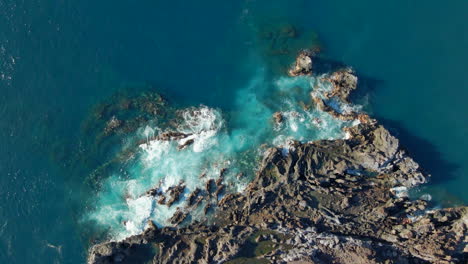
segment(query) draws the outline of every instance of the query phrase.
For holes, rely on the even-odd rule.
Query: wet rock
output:
[[[367,114],[357,112],[356,109],[349,107],[349,96],[352,91],[356,89],[357,85],[357,77],[349,67],[335,72],[327,76],[323,77],[323,80],[330,82],[332,85],[332,89],[330,92],[320,93],[315,91],[311,92],[312,101],[314,102],[317,108],[332,115],[336,118],[345,121],[349,121],[358,120],[362,123],[375,123]]]
[[[197,200],[197,199],[199,196],[201,192],[201,190],[197,188],[198,189],[196,189],[192,192],[188,198],[188,206],[191,206],[196,204]]]
[[[162,205],[166,204],[166,198],[167,197],[163,196],[159,198],[158,203],[158,204]]]
[[[214,180],[213,179],[209,179],[206,183],[206,184],[205,188],[207,193],[209,194],[207,195],[211,195],[217,188]]]
[[[281,112],[276,112],[273,114],[273,118],[274,122],[276,125],[280,125],[284,120],[284,118]]]
[[[176,202],[180,199],[180,197],[183,193],[185,189],[185,185],[182,183],[176,186],[170,187],[168,191],[169,193],[170,198],[169,199],[167,202],[167,206],[170,207]]]
[[[188,137],[192,135],[179,132],[172,131],[168,131],[158,135],[156,138],[158,140],[166,141],[177,140],[183,139]]]
[[[219,201],[219,197],[222,196],[225,192],[225,185],[221,184],[222,185],[219,185],[215,193],[216,200],[217,198]]]
[[[191,139],[187,140],[183,143],[179,145],[178,146],[178,150],[182,150],[186,148],[194,143],[194,139]]]
[[[174,225],[178,225],[184,221],[187,217],[189,215],[181,210],[177,210],[171,218],[170,221],[170,223]]]
[[[222,168],[220,171],[220,178],[218,179],[216,184],[219,185],[222,180],[224,179],[224,177],[228,170],[227,168]],[[218,182],[219,180],[220,182]]]
[[[156,197],[157,196],[163,196],[163,194],[161,188],[161,183],[158,184],[154,187],[148,190],[145,194],[148,196]]]
[[[294,66],[289,70],[289,74],[290,76],[309,75],[312,73],[312,57],[313,55],[311,51],[309,51],[305,50],[305,51],[300,52],[296,59]]]
[[[208,203],[208,205],[207,203],[204,209],[204,214],[207,215],[213,208],[212,204]]]
[[[332,83],[333,87],[331,93],[328,93],[327,96],[328,98],[335,97],[344,102],[348,102],[348,99],[351,92],[357,88],[357,83],[358,79],[351,68],[345,68],[347,69],[340,70],[333,73],[326,79]]]
[[[304,200],[300,200],[298,204],[299,208],[303,210],[304,209],[307,207],[307,202]]]
[[[158,188],[154,188],[147,191],[146,194],[146,195],[150,196],[154,196],[152,197],[157,196],[162,194],[162,193],[159,187]]]

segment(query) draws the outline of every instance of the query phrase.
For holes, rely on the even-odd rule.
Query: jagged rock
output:
[[[185,189],[185,185],[182,183],[180,183],[180,184],[176,186],[170,187],[168,191],[169,193],[170,198],[166,203],[168,207],[170,207],[176,202],[180,199],[180,197],[183,193]]]
[[[358,79],[351,68],[348,68],[334,72],[326,79],[332,83],[333,87],[332,91],[326,95],[328,98],[335,97],[344,102],[348,102],[348,98],[351,92],[357,88],[357,83]]]
[[[221,184],[222,185],[219,185],[215,193],[215,196],[218,200],[219,198],[219,196],[223,195],[225,191],[225,185]]]
[[[204,209],[204,214],[207,215],[210,211],[210,210],[214,209],[213,208],[212,204],[208,203],[208,205],[207,203]]]
[[[178,145],[178,150],[182,150],[186,148],[194,143],[194,139],[188,139],[190,140],[186,140],[183,144]]]
[[[185,220],[188,215],[188,214],[184,212],[179,209],[178,209],[171,218],[170,221],[171,224],[176,225],[180,224],[181,223]]]
[[[217,185],[219,185],[222,180],[223,180],[225,175],[228,170],[227,168],[222,168],[220,171],[220,176],[218,180],[217,181]]]
[[[166,204],[166,197],[165,196],[161,196],[159,200],[158,199],[158,204],[162,205]]]
[[[306,50],[301,52],[300,52],[296,59],[294,66],[289,70],[289,75],[291,76],[308,75],[312,73],[312,52]]]
[[[323,140],[305,144],[296,143],[294,150],[285,156],[279,149],[273,148],[267,151],[256,177],[243,194],[229,194],[220,201],[213,217],[214,223],[194,223],[184,228],[168,229],[154,231],[151,239],[144,234],[118,242],[111,242],[94,246],[90,253],[88,263],[112,263],[118,260],[124,261],[136,254],[133,249],[143,244],[138,241],[158,241],[161,253],[152,259],[157,263],[179,262],[184,263],[197,262],[201,263],[222,262],[242,256],[244,247],[252,247],[259,257],[274,262],[303,261],[345,263],[380,263],[386,261],[397,263],[453,263],[466,261],[466,239],[468,216],[466,207],[438,210],[424,214],[420,214],[426,207],[427,201],[410,201],[406,198],[398,198],[392,194],[391,189],[402,185],[410,187],[425,182],[424,176],[415,162],[400,148],[398,140],[379,124],[361,124],[350,129],[351,137],[346,140]],[[179,209],[169,221],[175,225],[182,223],[189,214]],[[269,232],[276,232],[274,236],[266,235],[257,239],[256,233],[265,228]],[[213,191],[216,187],[215,180],[208,180],[207,191]],[[192,202],[200,191],[196,191],[189,197]],[[205,212],[212,209],[211,203],[206,203]],[[377,175],[369,178],[369,172]]]
[[[217,188],[214,180],[213,179],[209,179],[206,183],[206,193],[207,191],[208,195],[211,195],[216,189]]]
[[[201,192],[201,190],[197,188],[190,194],[190,195],[187,200],[188,200],[188,206],[191,206],[196,204],[197,203],[197,199],[199,196]]]
[[[179,132],[170,131],[159,134],[156,138],[158,140],[167,141],[174,140],[178,140],[186,138],[192,135]]]
[[[274,122],[276,125],[280,125],[284,120],[284,118],[281,112],[275,112],[273,115]]]
[[[314,102],[317,108],[332,115],[336,118],[346,121],[358,120],[361,123],[374,123],[375,121],[370,118],[367,114],[360,113],[349,107],[343,107],[349,104],[349,96],[352,91],[356,89],[357,85],[357,77],[351,69],[347,68],[334,72],[330,76],[323,77],[323,80],[329,81],[332,85],[332,90],[323,94],[320,94],[316,92],[311,92],[312,101]]]
[[[155,188],[148,190],[146,193],[146,195],[151,196],[157,196],[161,194],[161,192],[159,188]]]
[[[151,260],[153,250],[148,241],[156,241],[160,235],[159,230],[150,220],[148,223],[148,227],[142,234],[130,237],[120,242],[111,242],[95,245],[90,249],[89,254],[88,263],[106,264],[113,263],[121,263],[125,264],[136,263],[142,263]]]

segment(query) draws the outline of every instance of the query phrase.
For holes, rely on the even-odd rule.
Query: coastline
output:
[[[190,202],[183,208],[178,208],[170,220],[174,227],[159,228],[149,220],[145,233],[129,237],[119,242],[111,242],[95,245],[89,252],[88,263],[130,263],[152,259],[158,263],[188,263],[192,262],[209,263],[253,263],[283,263],[292,261],[354,263],[379,263],[385,261],[389,263],[461,263],[467,260],[466,229],[468,218],[467,207],[432,210],[426,200],[409,200],[406,189],[425,183],[428,177],[388,131],[375,120],[364,114],[345,107],[350,93],[356,89],[357,78],[350,69],[344,69],[327,75],[333,88],[331,92],[323,94],[311,93],[311,98],[317,108],[342,120],[357,122],[354,126],[346,128],[346,139],[322,140],[305,143],[291,142],[287,152],[280,148],[269,148],[265,153],[254,179],[243,193],[230,193],[219,199],[211,222],[195,221],[181,225],[204,197],[218,196],[224,189],[222,182],[208,182],[205,189],[191,194]],[[300,54],[290,74],[294,76],[312,74],[313,54],[305,52]],[[283,118],[280,112],[274,116],[275,123],[281,123]],[[180,190],[170,195],[176,197]]]

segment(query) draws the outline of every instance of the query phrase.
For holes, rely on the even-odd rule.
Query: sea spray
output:
[[[171,117],[164,126],[159,126],[157,121],[148,122],[127,137],[144,139],[142,140],[129,140],[129,142],[140,142],[134,150],[131,158],[122,163],[118,171],[114,171],[104,181],[95,198],[94,209],[86,218],[107,230],[114,239],[118,240],[142,232],[150,219],[160,226],[171,225],[171,217],[179,210],[187,210],[187,198],[196,190],[205,190],[206,184],[209,180],[221,182],[225,188],[213,198],[205,199],[196,207],[192,209],[191,220],[209,217],[201,209],[216,205],[216,201],[222,198],[225,193],[242,191],[253,177],[258,161],[263,153],[263,146],[277,146],[287,153],[295,140],[304,142],[321,139],[345,138],[343,128],[352,122],[342,121],[314,107],[310,98],[310,92],[322,94],[331,90],[331,84],[320,76],[282,77],[272,81],[265,78],[265,73],[261,68],[243,89],[238,90],[234,99],[235,108],[225,112],[206,106],[191,107],[175,110]],[[183,186],[183,191],[175,202],[169,206],[163,202],[162,196],[169,200],[167,193],[176,186]],[[272,119],[275,112],[282,116],[280,121]],[[149,190],[154,190],[155,196],[147,194]],[[178,135],[172,138],[162,136],[171,134]]]

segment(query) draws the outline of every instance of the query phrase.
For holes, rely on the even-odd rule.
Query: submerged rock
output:
[[[180,184],[176,186],[170,187],[168,191],[169,193],[170,199],[166,202],[167,206],[170,207],[179,200],[185,189],[185,185],[182,183],[180,183]]]
[[[112,117],[106,124],[104,132],[106,135],[111,133],[122,125],[123,122],[115,117],[116,116],[112,116]]]

